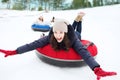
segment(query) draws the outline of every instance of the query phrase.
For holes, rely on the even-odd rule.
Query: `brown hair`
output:
[[[59,45],[58,47],[58,43],[53,34],[52,33],[50,40],[51,45],[53,49],[57,51],[60,50]],[[69,40],[67,35],[66,32],[63,40],[64,46],[62,47],[65,47],[65,50],[68,51],[70,47],[70,40]]]

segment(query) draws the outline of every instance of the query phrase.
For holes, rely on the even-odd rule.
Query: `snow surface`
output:
[[[72,23],[78,12],[82,11],[86,13],[86,14],[83,19],[82,39],[86,39],[92,41],[97,45],[98,49],[98,54],[96,58],[96,59],[103,69],[107,71],[115,71],[119,74],[117,76],[107,77],[100,79],[103,80],[119,80],[120,78],[120,58],[120,46],[119,48],[120,42],[120,14],[120,5],[115,5],[113,6],[108,6],[92,8],[79,9],[75,10],[57,11],[51,11],[48,13],[41,12],[35,11],[22,11],[4,10],[0,10],[0,48],[3,49],[9,50],[13,50],[20,46],[33,41],[39,38],[41,33],[42,32],[34,32],[31,28],[31,26],[36,19],[41,15],[43,15],[46,21],[50,21],[53,16],[66,19],[71,23]],[[35,53],[35,51],[31,51],[20,55],[10,56],[6,58],[4,58],[4,54],[0,53],[0,80],[96,80],[96,77],[93,72],[87,65],[85,66],[74,68],[70,68],[68,67],[62,68],[47,64],[38,59],[38,58]]]

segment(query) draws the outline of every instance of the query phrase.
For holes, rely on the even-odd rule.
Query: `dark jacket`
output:
[[[84,47],[76,35],[74,30],[72,26],[70,25],[68,25],[68,33],[67,33],[69,40],[70,38],[71,47],[74,48],[77,53],[80,54],[80,55],[89,66],[92,70],[96,67],[99,67],[100,66],[94,59],[87,50],[85,47],[84,49]],[[46,36],[37,40],[36,40],[33,42],[22,46],[17,48],[17,50],[18,54],[19,54],[29,51],[33,50],[37,48],[42,47],[50,43],[50,38],[53,33],[52,28],[51,29],[48,35],[49,36]]]

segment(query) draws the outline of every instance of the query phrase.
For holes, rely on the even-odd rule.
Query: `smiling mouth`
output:
[[[61,40],[63,38],[57,38],[57,40]]]

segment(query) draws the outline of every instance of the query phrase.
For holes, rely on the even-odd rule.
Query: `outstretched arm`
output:
[[[48,44],[49,43],[49,39],[48,36],[46,36],[44,37],[39,39],[34,41],[35,42],[32,42],[28,44],[26,44],[17,48],[16,50],[6,50],[0,49],[0,53],[1,52],[5,54],[5,57],[12,55],[24,53],[30,51],[31,51],[37,48],[42,47]]]
[[[97,80],[100,80],[101,77],[111,76],[116,75],[118,74],[115,72],[105,71],[101,68],[100,67],[100,66],[90,54],[87,50],[87,49],[84,48],[79,40],[77,39],[74,44],[73,48],[79,53],[77,54],[81,54],[80,55],[88,65],[94,72],[97,77]]]
[[[34,41],[35,42],[28,43],[30,44],[26,44],[22,46],[21,46],[16,49],[18,54],[19,54],[33,50],[37,48],[42,47],[48,44],[49,42],[48,36],[46,36],[44,37],[39,39]]]

